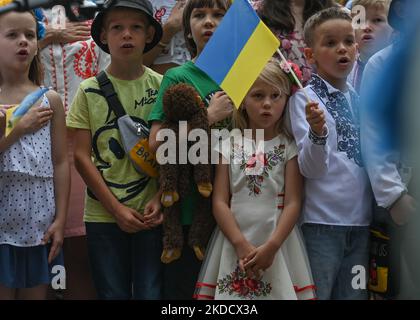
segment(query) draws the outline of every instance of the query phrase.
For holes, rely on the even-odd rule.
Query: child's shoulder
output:
[[[145,69],[144,74],[145,78],[146,78],[158,81],[160,83],[162,81],[163,75],[157,72],[150,68],[145,66]]]
[[[97,80],[96,76],[95,76],[88,78],[80,82],[79,86],[81,89],[92,88],[99,88],[98,80]]]
[[[171,68],[165,73],[164,77],[166,78],[168,77],[174,79],[184,78],[186,76],[185,75],[193,73],[199,70],[194,64],[193,62],[189,61],[188,61],[182,65],[172,68]]]
[[[62,106],[62,102],[61,97],[55,90],[51,89],[49,89],[45,94],[46,98],[47,97],[49,104],[53,109],[59,106]]]

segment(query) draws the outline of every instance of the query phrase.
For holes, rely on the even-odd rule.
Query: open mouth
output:
[[[205,31],[203,35],[207,37],[211,37],[213,34],[213,32],[211,31],[206,31],[206,33]]]
[[[120,47],[125,48],[129,48],[127,49],[134,48],[134,45],[130,44],[124,44]]]
[[[374,40],[373,36],[369,35],[365,35],[362,37],[362,41],[366,41],[366,42]]]
[[[29,54],[28,50],[24,49],[22,49],[18,51],[18,55],[23,56],[28,56]]]
[[[346,64],[350,63],[350,59],[347,57],[343,57],[339,59],[338,62],[338,63],[342,64]]]

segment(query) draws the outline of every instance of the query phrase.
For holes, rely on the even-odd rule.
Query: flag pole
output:
[[[278,47],[276,50],[277,52],[280,56],[282,60],[290,70],[291,74],[299,88],[302,89],[304,94],[306,98],[308,103],[312,102],[311,101],[305,89],[300,82],[292,68],[282,53]]]

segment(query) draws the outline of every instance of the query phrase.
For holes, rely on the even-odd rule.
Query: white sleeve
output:
[[[377,203],[381,207],[388,208],[406,191],[406,187],[403,182],[397,166],[400,159],[400,153],[387,147],[382,133],[386,130],[392,130],[392,128],[385,128],[383,122],[379,120],[382,116],[377,113],[386,112],[376,105],[374,109],[368,104],[374,101],[370,100],[371,93],[370,88],[377,82],[381,73],[378,67],[379,56],[375,59],[375,55],[368,62],[365,69],[362,81],[361,88],[362,105],[361,112],[361,144],[362,152],[374,195]]]
[[[301,173],[307,178],[319,178],[324,176],[328,172],[329,162],[329,152],[330,148],[328,144],[328,134],[323,137],[318,137],[311,131],[305,115],[305,107],[307,103],[305,96],[302,92],[299,91],[290,98],[287,109],[287,115],[291,130],[296,142],[298,150],[298,161]]]

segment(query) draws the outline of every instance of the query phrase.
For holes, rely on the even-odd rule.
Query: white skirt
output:
[[[209,244],[206,256],[201,269],[196,287],[194,298],[203,299],[255,300],[259,299],[266,300],[272,299],[279,300],[306,300],[315,299],[315,288],[303,240],[299,230],[296,225],[277,253],[271,267],[266,270],[260,280],[247,278],[245,274],[239,270],[236,252],[231,244],[220,230],[216,227]]]

